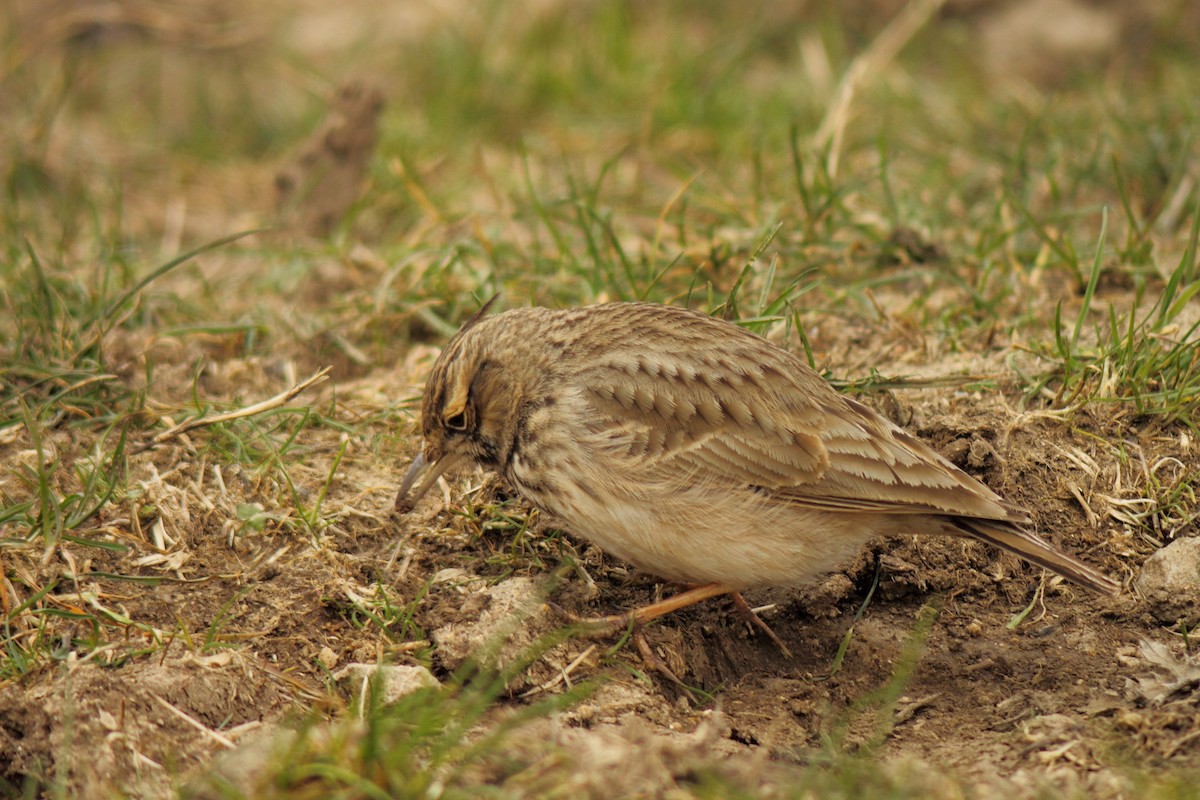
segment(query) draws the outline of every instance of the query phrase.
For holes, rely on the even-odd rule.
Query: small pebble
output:
[[[326,669],[331,670],[335,667],[338,661],[338,656],[329,646],[323,646],[318,655],[318,660]]]

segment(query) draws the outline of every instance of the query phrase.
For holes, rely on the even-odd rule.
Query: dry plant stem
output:
[[[567,688],[571,688],[570,675],[595,652],[597,645],[591,644],[555,676],[549,680],[523,693],[521,697],[528,697],[552,689],[561,684],[565,684]]]
[[[814,147],[820,149],[828,145],[827,170],[831,177],[836,175],[845,132],[849,121],[851,104],[860,87],[887,65],[941,7],[946,0],[912,0],[880,33],[865,50],[856,57],[841,79],[835,97],[812,140]]]
[[[227,737],[209,728],[195,718],[181,710],[160,696],[151,694],[152,698],[167,711],[207,737],[228,749],[232,749],[236,747],[235,743]]]
[[[232,420],[253,416],[281,407],[301,393],[327,379],[330,368],[326,367],[320,370],[306,380],[293,386],[286,391],[260,402],[234,411],[192,419],[178,424],[158,434],[148,441],[132,449],[130,453],[135,455],[141,453],[193,429]]]

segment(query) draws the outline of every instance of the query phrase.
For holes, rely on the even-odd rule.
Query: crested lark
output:
[[[436,362],[425,391],[421,423],[425,446],[405,475],[395,509],[407,512],[446,469],[470,461],[496,471],[534,505],[564,522],[564,527],[653,575],[698,587],[631,613],[638,623],[712,596],[754,587],[803,585],[835,568],[874,536],[925,532],[972,537],[1012,552],[1091,590],[1115,595],[1120,585],[1070,555],[1060,552],[1030,530],[1031,518],[917,439],[862,404],[840,394],[796,356],[735,325],[688,310],[660,305],[616,303],[570,310],[522,308],[484,319],[487,305],[452,338]]]

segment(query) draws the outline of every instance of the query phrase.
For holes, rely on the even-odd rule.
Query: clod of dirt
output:
[[[661,694],[644,683],[615,680],[601,681],[582,703],[581,702],[559,713],[557,718],[574,727],[593,727],[601,724],[614,723],[631,713],[656,722],[668,724],[676,718],[678,712]]]
[[[1161,622],[1172,623],[1195,612],[1200,596],[1200,538],[1185,538],[1176,540],[1159,550],[1146,561],[1135,585],[1148,603],[1151,613]]]
[[[979,25],[980,49],[985,66],[998,79],[1022,78],[1037,84],[1055,85],[1073,70],[1112,55],[1120,44],[1123,22],[1117,11],[1080,0],[1020,0],[1012,3],[995,3],[995,10],[982,18]]]
[[[542,592],[532,579],[518,576],[509,578],[495,585],[479,587],[467,594],[459,609],[459,619],[433,631],[431,637],[436,646],[441,664],[449,671],[456,670],[470,658],[503,670],[522,661],[535,659],[547,637],[561,625],[546,603]],[[514,677],[514,681],[532,685],[540,683],[556,670],[538,661]],[[565,645],[559,644],[544,654],[553,661],[563,661],[567,653]]]
[[[394,703],[401,698],[420,689],[438,687],[440,683],[427,668],[420,666],[394,665],[384,665],[353,663],[334,673],[334,678],[342,685],[357,696],[363,696],[375,686],[381,694],[380,699],[386,704]]]
[[[275,725],[268,725],[250,735],[234,749],[216,755],[206,770],[201,771],[187,786],[184,796],[197,800],[222,800],[232,795],[231,789],[246,797],[252,796],[257,787],[263,785],[271,765],[277,764],[282,754],[287,753],[295,744],[299,736],[295,730]]]
[[[19,684],[7,687],[0,696],[0,777],[20,787],[29,775],[36,780],[62,780],[69,796],[86,800],[125,794],[148,797],[167,796],[175,773],[204,764],[218,751],[232,747],[239,736],[282,714],[289,702],[268,672],[245,655],[225,652],[214,656],[153,659],[113,667],[68,662],[52,680],[38,680],[26,690]]]
[[[921,264],[942,261],[946,256],[944,248],[936,242],[929,240],[918,231],[907,226],[899,226],[893,229],[884,245],[884,251],[880,261],[884,264],[905,264],[914,263]]]
[[[711,712],[689,733],[648,722],[636,712],[629,712],[614,722],[606,722],[587,728],[564,726],[561,719],[545,719],[532,724],[514,744],[524,758],[535,762],[551,752],[573,766],[570,772],[558,771],[553,774],[553,785],[533,787],[530,796],[539,796],[544,792],[566,797],[601,798],[630,796],[647,797],[669,796],[680,784],[712,772],[744,785],[750,785],[750,779],[760,768],[767,768],[765,757],[747,758],[748,748],[730,740],[728,720],[719,712]],[[735,754],[743,756],[740,760],[730,759]]]
[[[379,88],[358,82],[348,82],[339,88],[328,117],[323,125],[275,177],[277,204],[281,218],[299,231],[316,236],[325,236],[358,199],[378,135],[378,121],[384,102],[383,93]]]
[[[329,646],[323,646],[319,652],[317,658],[321,665],[330,670],[337,664],[338,656]]]

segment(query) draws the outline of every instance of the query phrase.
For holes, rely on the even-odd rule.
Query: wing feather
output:
[[[784,501],[816,509],[888,513],[960,515],[1023,524],[1028,517],[914,437],[856,401],[839,394],[798,358],[748,334],[722,343],[720,359],[692,347],[646,349],[636,355],[615,351],[613,360],[578,375],[577,386],[589,409],[589,426],[612,453],[625,458],[628,474],[644,476],[648,480],[683,475],[695,480],[754,487]]]

